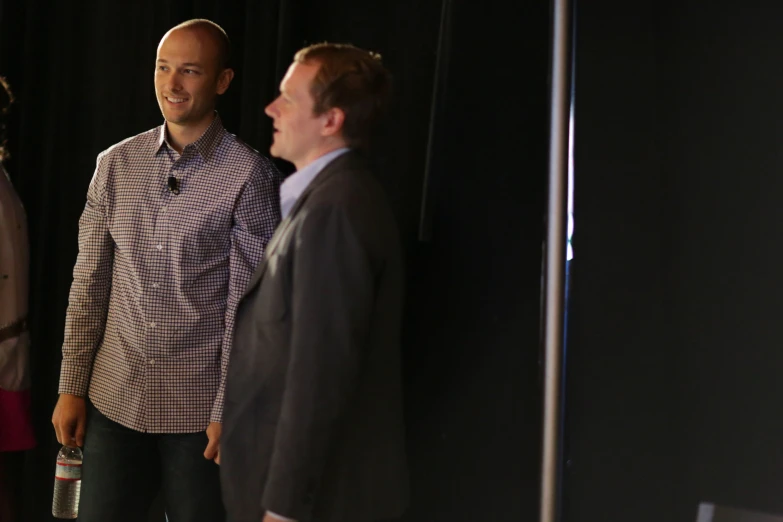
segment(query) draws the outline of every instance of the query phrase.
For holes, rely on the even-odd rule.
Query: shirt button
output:
[[[163,206],[165,207],[161,207],[161,212],[164,212],[165,213],[167,209],[167,207]]]
[[[154,359],[150,359],[149,362],[150,365],[154,365],[155,364],[155,360]]]
[[[159,244],[155,247],[159,250],[162,250],[163,246],[160,244]]]
[[[149,322],[149,326],[150,328],[154,328],[156,327],[156,323],[155,322],[151,322],[150,324]]]
[[[159,284],[158,283],[154,283],[153,282],[152,287],[156,289],[159,288]]]

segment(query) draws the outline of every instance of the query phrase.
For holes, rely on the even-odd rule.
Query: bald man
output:
[[[84,447],[79,521],[83,522],[144,520],[157,491],[162,488],[168,522],[224,521],[217,466],[226,372],[237,304],[280,218],[279,191],[280,175],[268,160],[225,130],[215,110],[217,97],[227,91],[235,72],[229,67],[230,47],[225,31],[209,20],[190,20],[171,29],[162,39],[157,50],[154,82],[157,99],[165,121],[161,126],[118,143],[99,155],[79,225],[79,250],[67,309],[58,402],[52,420],[59,443]]]

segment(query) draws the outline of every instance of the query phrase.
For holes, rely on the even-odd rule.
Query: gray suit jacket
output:
[[[408,479],[405,459],[400,366],[400,323],[403,281],[398,231],[382,190],[357,154],[348,152],[329,163],[307,188],[274,235],[238,309],[231,358],[228,371],[221,450],[221,472],[224,500],[230,520],[260,522],[265,510],[306,522],[364,522],[400,516],[408,503]]]

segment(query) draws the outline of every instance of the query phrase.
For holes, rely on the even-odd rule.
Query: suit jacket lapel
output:
[[[257,267],[243,294],[242,299],[247,296],[260,281],[267,268],[268,260],[279,244],[281,239],[285,234],[285,232],[292,222],[288,218],[279,224],[265,250],[263,259]]]

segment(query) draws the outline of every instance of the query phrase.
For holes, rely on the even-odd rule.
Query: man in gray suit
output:
[[[349,45],[319,44],[299,50],[281,84],[280,95],[265,110],[274,121],[272,155],[292,162],[298,170],[281,185],[282,220],[238,308],[232,354],[228,372],[220,460],[225,505],[231,521],[368,522],[401,516],[408,502],[408,480],[405,460],[400,368],[400,323],[403,283],[398,229],[382,191],[357,151],[366,147],[371,129],[387,105],[391,78],[376,55]]]

